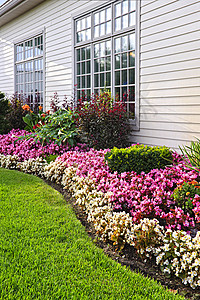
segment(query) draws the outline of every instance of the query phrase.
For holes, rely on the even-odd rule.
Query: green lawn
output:
[[[84,228],[77,219],[71,207],[67,205],[63,197],[37,177],[14,171],[0,169],[0,299],[7,300],[22,299],[26,300],[31,299],[100,299],[155,299],[185,299],[182,297],[171,294],[158,284],[151,280],[134,273],[105,256],[102,250],[97,248],[85,232]]]

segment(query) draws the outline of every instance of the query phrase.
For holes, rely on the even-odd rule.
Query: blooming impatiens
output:
[[[30,158],[45,157],[49,155],[59,154],[60,155],[64,153],[70,149],[69,145],[64,144],[59,146],[56,143],[52,142],[47,143],[43,145],[39,142],[36,143],[33,138],[20,140],[21,139],[17,139],[21,136],[26,136],[31,133],[27,131],[23,130],[19,130],[13,129],[8,134],[0,135],[0,153],[6,156],[7,155],[15,155],[17,156],[19,161],[22,161],[30,159]],[[87,149],[86,145],[84,144],[78,144],[77,146],[72,149],[82,151]]]

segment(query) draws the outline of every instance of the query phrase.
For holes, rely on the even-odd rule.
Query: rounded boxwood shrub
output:
[[[159,169],[163,168],[167,165],[171,164],[172,160],[172,153],[169,148],[165,147],[166,146],[160,147],[153,147],[142,145],[144,144],[138,145],[132,145],[132,146],[128,148],[121,148],[119,149],[115,147],[110,151],[105,154],[105,159],[107,162],[109,167],[112,171],[116,171],[120,173],[133,171],[139,174],[143,171],[143,172],[147,173],[154,169]]]

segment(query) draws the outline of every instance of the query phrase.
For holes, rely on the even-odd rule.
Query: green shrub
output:
[[[195,197],[195,195],[199,195],[200,197],[200,187],[198,182],[193,180],[194,181],[189,182],[185,182],[181,185],[178,185],[178,186],[174,191],[172,195],[177,205],[177,206],[181,207],[184,211],[184,213],[188,213],[193,216],[194,215],[193,210],[194,208],[193,201]]]
[[[91,147],[93,147],[97,149],[112,148],[115,146],[123,147],[127,145],[128,136],[130,132],[130,128],[127,113],[125,109],[124,103],[118,100],[114,100],[111,96],[110,92],[105,91],[100,93],[100,95],[95,95],[91,96],[89,101],[83,97],[79,100],[76,112],[77,112],[78,116],[77,122],[82,132],[82,136],[86,138],[85,142]]]
[[[114,148],[109,152],[105,153],[105,159],[108,163],[108,165],[112,171],[116,171],[120,173],[134,171],[138,174],[142,172],[148,173],[153,169],[159,168],[163,168],[172,162],[172,154],[168,147],[152,147],[141,145],[132,145],[131,147],[118,149],[119,148]]]
[[[9,110],[9,100],[6,98],[4,93],[0,92],[0,134],[4,134],[9,132],[11,128],[10,127],[8,122],[6,118],[7,115]]]

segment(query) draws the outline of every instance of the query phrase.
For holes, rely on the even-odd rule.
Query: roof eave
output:
[[[41,3],[45,1],[46,0],[8,0],[1,6],[0,7],[0,27],[11,21],[29,10]]]

